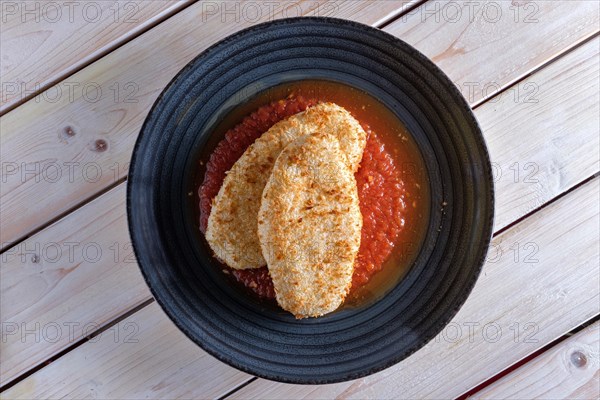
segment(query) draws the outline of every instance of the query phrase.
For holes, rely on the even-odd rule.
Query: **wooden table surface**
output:
[[[1,176],[0,190],[1,302],[0,384],[3,398],[257,398],[449,398],[467,395],[479,398],[600,398],[600,349],[598,317],[600,313],[599,207],[600,127],[600,5],[596,0],[562,1],[336,1],[106,1],[54,2],[1,0],[0,82]],[[497,197],[495,235],[483,272],[466,304],[442,333],[414,355],[393,367],[366,378],[334,385],[306,386],[275,383],[235,370],[206,354],[177,330],[152,298],[138,270],[128,236],[125,209],[125,191],[128,163],[134,143],[148,110],[170,79],[202,50],[235,31],[263,21],[300,15],[335,16],[376,26],[418,48],[448,74],[469,101],[483,129],[493,162]]]

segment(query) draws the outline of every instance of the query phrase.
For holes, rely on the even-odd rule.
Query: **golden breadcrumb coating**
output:
[[[321,316],[335,310],[341,305],[350,289],[354,267],[354,262],[360,246],[362,222],[356,181],[352,167],[348,162],[336,136],[320,132],[315,134],[302,137],[288,145],[278,157],[264,191],[258,217],[258,235],[274,286],[277,301],[282,308],[300,318]]]
[[[239,269],[257,268],[265,265],[257,233],[257,217],[264,188],[276,160],[282,150],[290,143],[299,138],[318,131],[336,137],[345,159],[349,163],[351,171],[355,172],[358,168],[366,142],[366,134],[356,119],[345,109],[333,103],[321,103],[277,123],[251,145],[229,171],[219,192],[213,201],[206,232],[206,238],[216,257],[232,268]]]

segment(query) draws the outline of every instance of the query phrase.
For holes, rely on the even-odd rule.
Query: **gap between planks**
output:
[[[599,32],[596,33],[577,42],[552,58],[532,69],[526,74],[515,79],[492,94],[473,103],[470,107],[474,110],[486,103],[500,97],[513,87],[523,82],[537,72],[561,58],[569,54],[589,42],[600,36]],[[126,181],[127,176],[124,176],[97,192],[70,208],[59,214],[31,231],[26,235],[19,238],[6,247],[4,243],[0,243],[0,255],[14,246],[18,245],[30,237],[43,230],[97,198],[103,195]],[[428,0],[419,0],[415,3],[410,5],[404,10],[397,15],[386,18],[382,18],[381,26],[375,26],[382,29],[398,20],[418,7],[424,4]],[[502,228],[499,233],[507,229],[511,226],[535,212],[533,209],[530,213],[513,222],[509,225]],[[190,0],[191,2],[178,11],[183,11],[198,0]],[[161,22],[178,13],[174,11],[169,16],[162,19]],[[158,24],[158,23],[138,34],[140,35]],[[87,64],[78,69],[78,71],[84,68],[90,64]],[[125,44],[126,43],[122,43],[113,50]],[[135,37],[130,38],[130,40],[134,39]]]
[[[543,357],[550,351],[561,345],[567,340],[581,331],[600,320],[600,314],[599,314],[587,321],[581,322],[583,323],[572,330],[566,333],[557,339],[549,343],[545,346],[514,364],[468,391],[461,395],[455,400],[465,400],[470,398],[474,395],[489,387],[521,367],[536,361],[539,357]]]
[[[34,392],[39,396],[74,394],[81,396],[90,389],[99,397],[160,397],[160,393],[168,393],[172,389],[180,396],[189,397],[203,393],[193,378],[204,371],[209,375],[211,370],[206,363],[194,363],[186,373],[182,367],[195,358],[186,354],[197,347],[172,325],[156,303],[129,318],[132,322],[139,315],[138,323],[145,320],[140,332],[141,337],[139,345],[126,345],[111,342],[110,338],[100,343],[91,343],[67,355],[56,364],[42,370],[27,382],[13,388],[7,395],[18,397],[31,397]],[[508,241],[547,235],[547,231],[544,227],[558,218],[566,223],[557,225],[562,235],[576,229],[587,241],[576,240],[572,235],[565,235],[566,244],[572,244],[582,261],[581,251],[589,252],[589,242],[595,240],[589,233],[597,229],[593,220],[598,219],[598,213],[591,206],[598,196],[598,183],[597,179],[538,213],[536,217],[524,222],[522,227],[511,230],[503,239]],[[367,397],[362,390],[371,388],[371,393],[386,382],[391,383],[399,379],[397,368],[393,368],[356,382],[321,386],[282,385],[272,382],[260,381],[286,390],[293,387],[295,391],[307,389],[313,394],[321,393],[320,397],[328,397],[342,389],[342,395]],[[454,321],[460,321],[465,318],[493,318],[483,311],[477,311],[476,303],[489,296],[492,283],[489,277],[482,277],[470,299]],[[453,346],[434,340],[420,351],[421,355],[414,355],[405,360],[408,375],[419,374],[425,357],[440,351],[453,362],[452,352],[457,351]],[[511,257],[497,264],[487,264],[486,275],[499,273],[499,277],[510,278],[513,270],[521,271],[520,280],[536,275],[545,268],[543,264],[531,269],[521,262],[515,270]],[[467,349],[473,346],[472,352],[480,352],[482,347],[496,347],[495,342],[476,340],[474,346],[463,340],[457,344]],[[565,253],[546,246],[545,254],[549,263],[563,262],[565,258]],[[151,365],[164,365],[167,369],[165,376],[151,375],[154,379],[150,379],[143,373],[136,378],[127,376],[127,371],[144,371],[148,374],[162,373],[162,368],[148,369]],[[504,345],[518,352],[524,346],[523,341],[513,343],[510,335],[498,345]],[[564,278],[568,273],[563,271],[556,276],[545,278],[545,285]],[[560,300],[549,304],[546,313],[555,313],[561,308]],[[512,300],[513,307],[532,307],[521,303],[523,299]],[[215,377],[223,372],[234,373],[234,369],[228,367],[222,371],[212,372]],[[492,298],[504,297],[505,288],[501,288]],[[538,303],[531,312],[534,316],[540,310],[544,305]],[[207,362],[216,368],[222,363],[212,358]],[[473,356],[467,354],[462,357],[464,362],[469,362]],[[590,206],[577,211],[573,204]],[[212,385],[213,393],[221,395],[224,389],[221,385],[218,393]],[[235,398],[245,398],[246,391],[243,387],[241,397],[234,394]],[[184,363],[171,364],[179,360],[179,356],[184,356]],[[528,290],[527,297],[534,296],[536,291]],[[188,377],[183,382],[179,381],[181,373]],[[177,354],[166,356],[172,347]],[[552,340],[547,334],[542,340],[546,342]],[[494,312],[502,312],[502,318],[506,318],[501,309]],[[95,379],[88,378],[93,371]],[[130,385],[125,389],[118,384]],[[72,377],[72,381],[64,381],[68,377]],[[159,320],[161,327],[155,327]],[[324,396],[322,390],[330,394]],[[251,388],[251,383],[244,388]],[[60,382],[66,385],[63,389]]]
[[[29,233],[26,237],[22,238],[1,251],[0,254],[7,252],[24,242],[28,238],[34,236],[42,231],[89,204],[103,195],[107,195],[114,189],[125,183],[127,177],[125,176],[105,187],[102,191],[91,196],[84,201],[67,210],[54,218],[51,219],[38,229]],[[424,2],[424,0],[412,0],[393,3],[387,3],[400,5],[392,11],[382,16],[377,23],[377,27],[381,27],[396,19]],[[0,390],[5,390],[12,386],[32,373],[31,370],[5,383]],[[68,347],[68,350],[72,350],[89,340],[89,338],[77,342]],[[55,360],[68,352],[64,349],[48,359]],[[119,321],[114,320],[110,322],[101,328],[101,331],[108,329]],[[147,300],[133,307],[138,310],[151,303]],[[34,367],[34,372],[42,368],[45,363],[41,362]],[[348,15],[352,15],[349,10],[344,10]],[[386,12],[387,8],[380,12]],[[125,314],[130,315],[131,311]],[[121,320],[123,316],[117,319]]]
[[[523,82],[539,71],[551,64],[557,59],[566,56],[580,47],[600,36],[600,32],[596,32],[596,33],[588,37],[583,38],[561,53],[541,64],[531,69],[528,73],[521,76],[512,81],[509,85],[503,86],[499,90],[495,91],[489,96],[484,97],[474,103],[471,107],[474,110],[489,101],[492,101],[506,93],[510,88]]]
[[[117,45],[112,46],[110,50],[103,52],[92,60],[58,79],[58,78],[16,105],[8,110],[0,112],[0,116],[5,114],[38,95],[49,87],[58,83],[68,77],[77,73],[106,55],[133,40],[176,14],[185,10],[199,0],[188,0],[184,7],[174,10],[158,20],[153,24],[142,31],[122,42]],[[5,246],[5,243],[0,243],[0,255],[14,246],[18,245],[28,238],[45,229],[69,214],[83,207],[90,202],[126,181],[126,176],[123,176],[96,193],[94,193],[80,202],[62,212],[54,217],[39,225],[36,229],[32,230],[25,235],[11,242],[9,246]],[[372,26],[382,29],[426,2],[428,0],[412,0],[410,1],[402,1],[400,6],[395,11],[384,16]]]
[[[559,197],[553,199],[552,201],[554,202],[558,200],[560,198],[564,197],[564,193],[563,195],[559,195]],[[574,57],[577,55],[575,54],[572,56]],[[581,185],[582,184],[578,185],[581,186]],[[569,190],[572,191],[574,190]]]
[[[65,355],[81,346],[105,332],[109,330],[116,325],[146,307],[155,302],[154,298],[149,298],[125,312],[89,335],[75,342],[71,345],[29,370],[24,373],[14,380],[0,387],[0,393],[1,393],[9,389],[19,382],[25,379],[50,364],[59,359]]]
[[[598,314],[589,320],[582,323],[560,337],[552,341],[533,353],[514,363],[494,376],[478,385],[473,389],[457,397],[460,399],[466,399],[470,394],[474,394],[484,389],[495,381],[511,372],[515,365],[519,365],[524,360],[532,356],[540,356],[589,325],[598,320]],[[501,230],[494,233],[493,239],[515,226],[521,223],[532,215],[552,206],[559,201],[573,192],[589,183],[598,177],[600,173],[596,173],[568,190],[558,195],[551,200],[527,215],[512,223]],[[228,392],[217,399],[224,400],[260,378],[256,377],[252,377],[244,382],[233,388]],[[139,307],[134,311],[128,312],[126,316],[121,317],[108,325],[104,330],[108,329],[124,319],[150,304],[155,300],[151,299],[143,305]],[[535,361],[534,357],[531,361]],[[25,379],[24,377],[18,381]],[[11,384],[9,387],[15,385]]]
[[[519,224],[534,214],[541,211],[555,203],[571,193],[595,179],[600,175],[600,173],[596,173],[564,192],[558,195],[548,202],[503,228],[493,234],[493,239],[506,231]],[[523,360],[516,362],[494,376],[459,397],[459,399],[464,399],[488,386],[499,378],[507,374],[517,365]],[[540,354],[553,347],[577,332],[589,324],[589,320],[576,327],[569,332],[540,349],[533,354]],[[254,377],[234,388],[225,395],[217,400],[223,400],[260,378]],[[597,320],[598,316],[592,318],[592,321]]]
[[[508,224],[497,231],[492,235],[495,237],[501,234],[512,227],[518,224],[524,220],[530,217],[541,210],[546,207],[550,203],[545,203],[529,212],[516,220]],[[563,197],[576,190],[580,187],[593,180],[599,176],[600,172],[598,172],[581,181],[574,186],[559,194],[552,199],[551,202],[558,200]]]
[[[333,385],[317,386],[287,385],[260,379],[231,396],[237,399],[275,399],[288,394],[297,398],[341,398],[372,399],[397,398],[398,392],[409,398],[456,398],[466,386],[463,380],[476,385],[475,379],[486,380],[494,368],[490,364],[514,363],[537,350],[538,344],[548,343],[598,314],[600,310],[597,301],[598,296],[578,296],[583,291],[595,291],[600,278],[595,263],[599,216],[596,205],[598,201],[600,182],[595,179],[495,239],[496,243],[528,240],[543,241],[547,244],[539,254],[542,263],[528,264],[521,259],[515,263],[510,260],[488,261],[470,297],[454,319],[453,324],[475,320],[480,323],[474,334],[459,334],[457,341],[444,339],[442,334],[400,364],[380,373],[356,381]],[[516,339],[511,332],[489,340],[481,337],[481,325],[495,321],[505,328],[512,322],[534,321],[538,327],[532,335],[525,329]],[[570,280],[571,273],[565,267],[550,271],[545,267],[557,264],[581,268],[581,273]],[[489,304],[485,309],[478,307],[479,302]],[[550,291],[539,297],[540,291],[545,288]],[[498,279],[506,284],[497,286]],[[548,231],[547,226],[556,226]]]
[[[127,32],[96,52],[84,57],[84,61],[79,63],[76,62],[64,68],[63,71],[48,79],[42,83],[36,82],[36,89],[22,96],[16,101],[9,101],[0,105],[0,117],[39,95],[51,87],[54,86],[92,64],[103,57],[126,44],[179,12],[184,10],[198,0],[178,0],[172,8],[161,14],[156,15],[149,19],[144,23],[132,30]],[[74,10],[69,9],[70,13]]]
[[[474,65],[467,60],[480,57],[484,60],[490,56],[487,52],[491,51],[481,44],[473,43],[473,32],[466,32],[470,25],[465,28],[447,51],[441,51],[434,45],[440,41],[439,37],[428,39],[432,36],[449,29],[442,24],[427,21],[421,22],[418,11],[427,7],[411,7],[413,2],[397,2],[407,9],[407,13],[403,13],[402,16],[410,14],[407,19],[397,17],[385,28],[410,43],[411,43],[440,64],[459,86],[464,78],[464,73],[473,73],[472,80],[483,82],[490,78],[492,83],[497,78],[498,82],[494,82],[501,87],[505,87],[507,82],[518,80],[520,76],[530,73],[533,68],[540,63],[546,62],[550,59],[554,60],[557,56],[570,49],[584,38],[597,34],[598,30],[595,24],[597,16],[588,16],[590,2],[581,1],[576,3],[577,7],[567,7],[567,3],[542,3],[542,22],[546,22],[549,26],[530,26],[524,27],[520,25],[516,34],[532,36],[528,30],[543,31],[550,35],[553,45],[543,46],[531,43],[535,50],[522,49],[522,53],[527,53],[527,59],[520,59],[513,54],[508,60],[500,60],[497,75],[482,76],[482,71],[490,73],[489,69],[493,62],[484,63],[485,67],[481,67],[481,63]],[[4,207],[0,212],[12,212],[21,214],[25,208],[33,210],[28,218],[24,218],[18,226],[11,224],[5,225],[5,231],[2,235],[2,248],[18,243],[33,232],[38,232],[40,227],[49,220],[53,220],[67,211],[74,209],[94,198],[95,193],[110,184],[114,184],[114,179],[111,183],[108,178],[102,178],[99,182],[92,185],[77,181],[68,185],[70,192],[63,194],[59,201],[53,185],[49,186],[43,181],[34,185],[30,182],[13,187],[15,192],[9,195],[3,195]],[[117,163],[126,163],[132,138],[135,138],[135,130],[127,124],[142,124],[138,119],[144,114],[143,110],[137,110],[142,106],[129,105],[122,110],[127,117],[121,128],[122,132],[112,134],[107,138],[112,141],[109,146],[112,156],[111,160]],[[68,148],[61,148],[64,154],[60,153],[56,161],[70,161],[72,151],[78,151],[77,157],[84,161],[90,158],[105,164],[106,155],[100,158],[96,155],[92,156],[84,149],[79,149],[82,138],[77,140]],[[12,118],[7,121],[2,121],[12,130],[17,131],[21,129],[28,131],[38,131],[44,133],[39,129],[63,129],[54,125],[58,121],[50,121],[45,121],[44,128],[33,123],[26,126]],[[471,56],[462,61],[468,64],[461,68],[456,68],[457,64],[456,55],[451,51],[459,39],[464,40],[464,44],[458,41],[461,52],[467,47]],[[19,157],[19,160],[40,164],[42,160],[55,156],[43,151],[35,151],[34,154]],[[557,37],[555,18],[566,15],[574,20],[564,26],[572,26],[572,30],[563,32],[561,27],[561,36]],[[28,204],[27,200],[34,190],[48,194],[37,209]],[[33,105],[29,102],[23,105],[25,114],[33,112],[41,119],[46,118],[42,115],[49,111]],[[19,138],[21,146],[31,147],[28,136],[25,131]],[[70,110],[71,118],[76,120],[78,108],[81,104],[63,107]],[[32,147],[44,148],[44,135],[39,134],[34,141],[38,144]],[[21,149],[11,138],[9,142],[11,151],[15,154]],[[115,130],[108,126],[98,123],[101,132]],[[98,103],[97,108],[99,113],[108,112],[106,106]],[[471,103],[476,103],[484,96],[478,92]],[[53,116],[55,111],[62,111],[58,105],[52,105]],[[452,29],[463,29],[462,25],[458,27],[454,24],[447,23],[444,25],[452,25]],[[569,8],[572,12],[566,14],[560,10],[565,7]],[[94,128],[82,136],[89,136],[93,135]],[[93,65],[96,69],[103,70],[106,66]],[[388,6],[389,2],[382,2],[378,7]],[[121,179],[127,171],[119,171]],[[88,68],[81,71],[89,75]],[[55,142],[46,144],[52,146],[57,146]],[[6,186],[13,185],[12,178]],[[454,32],[445,32],[446,36]],[[21,118],[22,122],[30,118]],[[415,33],[423,30],[423,34]],[[155,94],[150,94],[146,97],[151,97]],[[115,52],[106,56],[111,57]],[[416,26],[422,29],[415,30]],[[152,29],[149,33],[157,31]],[[99,62],[109,61],[103,59]],[[63,170],[64,175],[69,174]],[[417,11],[413,16],[412,11]],[[480,34],[488,34],[486,31]],[[135,40],[129,43],[139,42]],[[112,110],[111,113],[120,110]],[[129,114],[129,112],[133,115],[133,119]],[[356,4],[351,6],[357,8]],[[473,27],[472,31],[478,29]],[[460,38],[465,35],[469,37]]]
[[[557,58],[558,58],[558,57],[557,56]]]
[[[472,399],[512,399],[535,398],[600,399],[600,324],[597,317],[596,321],[578,330],[556,345],[480,391],[472,394]]]

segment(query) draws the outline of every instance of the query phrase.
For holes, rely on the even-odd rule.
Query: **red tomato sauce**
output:
[[[212,200],[218,193],[228,171],[232,168],[235,163],[252,143],[272,126],[276,123],[295,114],[303,111],[308,107],[318,102],[305,99],[301,96],[293,98],[276,101],[262,107],[243,119],[241,123],[226,132],[224,139],[217,144],[206,165],[206,171],[204,181],[199,189],[200,207],[200,230],[205,233],[212,204]],[[262,298],[275,299],[275,294],[273,284],[266,266],[257,269],[239,270],[233,269],[223,265],[224,271],[233,275],[236,280]]]
[[[417,207],[416,199],[421,197],[413,195],[412,204],[406,205],[411,196],[410,189],[419,188],[419,176],[414,176],[412,167],[409,172],[399,161],[398,149],[388,140],[383,137],[357,114],[364,113],[365,106],[353,109],[340,98],[336,102],[345,107],[356,116],[368,135],[367,141],[360,167],[355,175],[357,183],[361,211],[363,218],[363,227],[361,233],[361,244],[356,261],[350,297],[368,282],[385,267],[390,268],[398,268],[387,262],[399,241],[403,239],[405,244],[419,239],[410,236],[418,233],[419,229],[406,229],[406,225],[418,225],[418,212],[423,212],[423,207]],[[200,230],[205,232],[211,208],[212,199],[218,194],[226,173],[253,142],[277,122],[299,112],[321,101],[331,101],[331,96],[323,98],[316,93],[316,97],[307,98],[293,94],[284,100],[276,100],[262,106],[247,116],[238,124],[225,132],[225,138],[219,142],[208,158],[204,180],[199,189],[200,213]],[[223,271],[233,276],[236,281],[262,298],[274,299],[275,295],[273,285],[266,266],[258,269],[236,270],[223,265]],[[385,129],[386,123],[375,121],[380,129]]]
[[[367,127],[363,126],[369,135],[367,141],[360,167],[355,176],[358,190],[361,213],[363,217],[363,225],[361,233],[361,244],[355,265],[352,287],[357,288],[366,284],[374,274],[381,270],[386,259],[390,256],[400,232],[405,224],[404,213],[406,206],[402,196],[405,188],[399,169],[392,156],[387,150],[385,144]]]

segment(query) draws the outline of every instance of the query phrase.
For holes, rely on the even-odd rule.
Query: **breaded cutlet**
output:
[[[282,308],[294,314],[296,318],[317,317],[335,310],[341,305],[350,289],[355,261],[360,245],[362,222],[357,187],[353,169],[348,165],[345,154],[336,136],[322,132],[299,138],[287,146],[278,157],[263,193],[261,206],[258,215],[258,236],[274,286],[277,301]]]
[[[347,110],[333,103],[320,103],[274,125],[251,145],[228,172],[219,192],[213,201],[206,232],[206,238],[216,257],[232,268],[239,269],[258,268],[267,264],[261,250],[257,232],[257,217],[264,188],[277,158],[283,149],[294,140],[315,132],[320,132],[331,135],[337,138],[344,158],[354,173],[358,168],[366,142],[366,134],[358,122]]]

